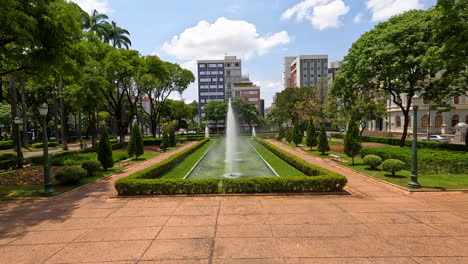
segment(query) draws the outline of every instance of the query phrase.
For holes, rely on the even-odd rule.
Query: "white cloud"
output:
[[[363,15],[362,13],[358,13],[354,18],[354,22],[357,24],[361,22],[362,20]]]
[[[79,5],[82,9],[88,13],[92,13],[95,8],[99,13],[108,13],[112,11],[110,7],[109,6],[108,0],[72,0],[70,1],[74,2]]]
[[[309,21],[313,26],[315,28],[322,30],[329,28],[338,28],[342,24],[339,18],[344,15],[348,13],[350,9],[348,5],[347,7],[342,0],[304,0],[284,12],[281,17],[282,20],[288,20],[296,16],[296,22],[301,22],[305,20]]]
[[[384,20],[392,16],[400,14],[413,9],[420,9],[424,7],[420,2],[420,0],[367,0],[366,4],[367,8],[371,11],[372,15],[372,21],[379,21]]]
[[[254,84],[260,86],[261,92],[261,98],[265,100],[265,108],[271,106],[273,99],[274,95],[278,92],[281,92],[281,81],[255,81]]]
[[[183,61],[206,59],[223,58],[225,54],[236,55],[244,59],[249,59],[257,55],[262,55],[268,52],[272,48],[279,45],[290,43],[290,37],[286,31],[277,32],[277,33],[260,36],[256,29],[255,25],[242,20],[231,20],[221,17],[211,24],[206,21],[201,21],[195,26],[187,29],[178,36],[174,36],[170,42],[165,42],[162,47],[162,51]]]

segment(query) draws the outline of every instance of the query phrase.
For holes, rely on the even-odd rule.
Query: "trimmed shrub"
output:
[[[378,157],[380,156],[372,155],[366,155],[363,160],[364,164],[369,165],[369,167],[372,169],[376,169],[381,163],[382,165],[382,158]]]
[[[293,141],[295,144],[297,146],[302,143],[303,136],[303,132],[300,126],[296,121],[293,128]]]
[[[137,179],[128,177],[119,180],[116,182],[115,187],[119,195],[162,195],[185,194],[204,194],[217,193],[220,179],[205,179],[201,180],[179,179]]]
[[[101,137],[100,141],[98,145],[98,159],[101,163],[102,167],[106,170],[113,167],[114,163],[112,149],[109,140],[108,133],[106,128],[102,129]]]
[[[144,138],[143,140],[143,144],[146,146],[159,146],[161,144],[162,140],[161,138],[155,138],[149,137],[151,138]]]
[[[341,191],[346,183],[346,178],[337,176],[318,176],[314,177],[300,176],[295,177],[259,177],[236,179],[223,179],[222,191],[226,193],[267,193],[290,192],[328,192]]]
[[[170,137],[168,132],[167,129],[163,129],[162,143],[166,148],[170,147]]]
[[[41,142],[39,143],[33,143],[31,146],[31,147],[36,148],[43,148],[44,146],[45,145]],[[60,145],[60,143],[59,142],[49,141],[48,143],[48,147],[55,147]]]
[[[177,140],[180,144],[184,144],[187,140],[187,137],[178,137]]]
[[[94,172],[98,171],[101,167],[101,163],[98,161],[94,160],[90,160],[82,163],[81,167],[87,171],[87,175],[88,177],[92,177],[94,173]]]
[[[144,154],[144,149],[143,140],[138,123],[134,123],[133,127],[132,127],[130,140],[128,144],[128,148],[127,151],[129,156],[135,156],[135,159]]]
[[[172,129],[170,129],[169,134],[169,143],[170,145],[168,146],[173,147],[175,147],[177,143],[177,141],[175,135],[175,131]]]
[[[61,183],[63,184],[70,185],[78,184],[82,178],[86,177],[87,173],[84,169],[77,167],[66,167],[57,171],[55,175],[55,179]]]
[[[293,140],[293,132],[291,128],[287,128],[285,134],[285,138],[288,143],[291,143]]]
[[[14,148],[14,145],[12,140],[3,140],[5,141],[0,141],[0,150],[10,149]]]
[[[0,161],[8,160],[17,159],[17,153],[13,152],[3,152],[1,153],[0,154]]]
[[[354,157],[359,154],[359,153],[362,148],[362,147],[359,136],[359,128],[357,122],[352,119],[349,122],[348,128],[346,134],[344,138],[344,151],[347,156],[352,158],[352,165],[354,165]]]
[[[204,139],[205,139],[204,133],[203,135],[187,135],[186,137],[188,141],[200,141]]]
[[[16,159],[11,159],[9,160],[1,160],[0,163],[0,170],[6,170],[4,171],[16,169],[18,165],[18,160]]]
[[[382,167],[384,171],[391,172],[393,177],[394,175],[395,177],[395,173],[404,169],[405,164],[401,161],[396,159],[387,159],[382,163]]]
[[[318,137],[318,145],[317,149],[322,153],[323,156],[328,150],[329,152],[330,148],[328,144],[328,141],[325,129],[325,127],[322,123]]]
[[[280,125],[279,128],[278,137],[277,135],[277,140],[281,141],[285,136],[285,131],[284,127]]]
[[[466,152],[442,150],[423,149],[418,149],[418,168],[421,173],[430,174],[464,174],[468,173],[468,160]],[[411,168],[412,152],[411,148],[387,147],[381,147],[377,148],[363,148],[360,155],[365,156],[371,154],[379,156],[384,160],[391,159],[397,159],[403,161],[405,165],[405,169],[409,170]]]
[[[312,120],[309,120],[308,126],[307,129],[307,134],[306,145],[311,148],[312,148],[315,146],[317,146],[317,135],[315,127]]]

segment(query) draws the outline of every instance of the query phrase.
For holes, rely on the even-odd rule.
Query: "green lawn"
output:
[[[410,188],[406,185],[410,180],[410,171],[406,170],[401,171],[392,176],[391,173],[383,171],[379,168],[376,170],[371,170],[367,165],[363,164],[363,160],[359,157],[355,157],[355,165],[351,165],[351,158],[342,153],[332,152],[328,152],[329,154],[333,154],[341,156],[345,162],[338,162],[342,165],[376,178],[407,188]],[[419,181],[422,186],[419,190],[437,190],[460,189],[468,189],[468,174],[441,174],[437,175],[431,174],[419,174]],[[308,153],[321,158],[331,158],[328,155],[324,156],[316,151],[305,151]],[[417,188],[412,190],[418,190]]]
[[[200,159],[203,155],[213,143],[213,142],[217,140],[211,140],[206,143],[203,146],[187,157],[180,163],[169,171],[161,176],[161,179],[180,179],[186,176],[187,174],[190,170]]]
[[[293,176],[305,176],[305,174],[293,167],[260,144],[259,143],[255,141],[251,141],[251,142],[254,147],[259,153],[272,167],[278,174],[280,177]]]

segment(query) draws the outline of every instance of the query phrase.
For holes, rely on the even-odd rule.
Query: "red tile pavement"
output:
[[[137,165],[129,170],[83,188],[50,200],[22,201],[0,201],[0,263],[124,263],[191,264],[345,264],[459,264],[468,263],[468,193],[409,193],[337,166],[333,162],[315,157],[296,149],[281,145],[286,150],[312,163],[345,175],[349,181],[347,189],[352,195],[243,196],[112,198],[115,193],[113,183],[119,178],[158,162],[182,149],[172,151]]]

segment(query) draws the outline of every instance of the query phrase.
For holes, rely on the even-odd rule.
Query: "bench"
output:
[[[334,154],[329,154],[329,155],[331,158],[333,160],[342,162],[342,157]]]

